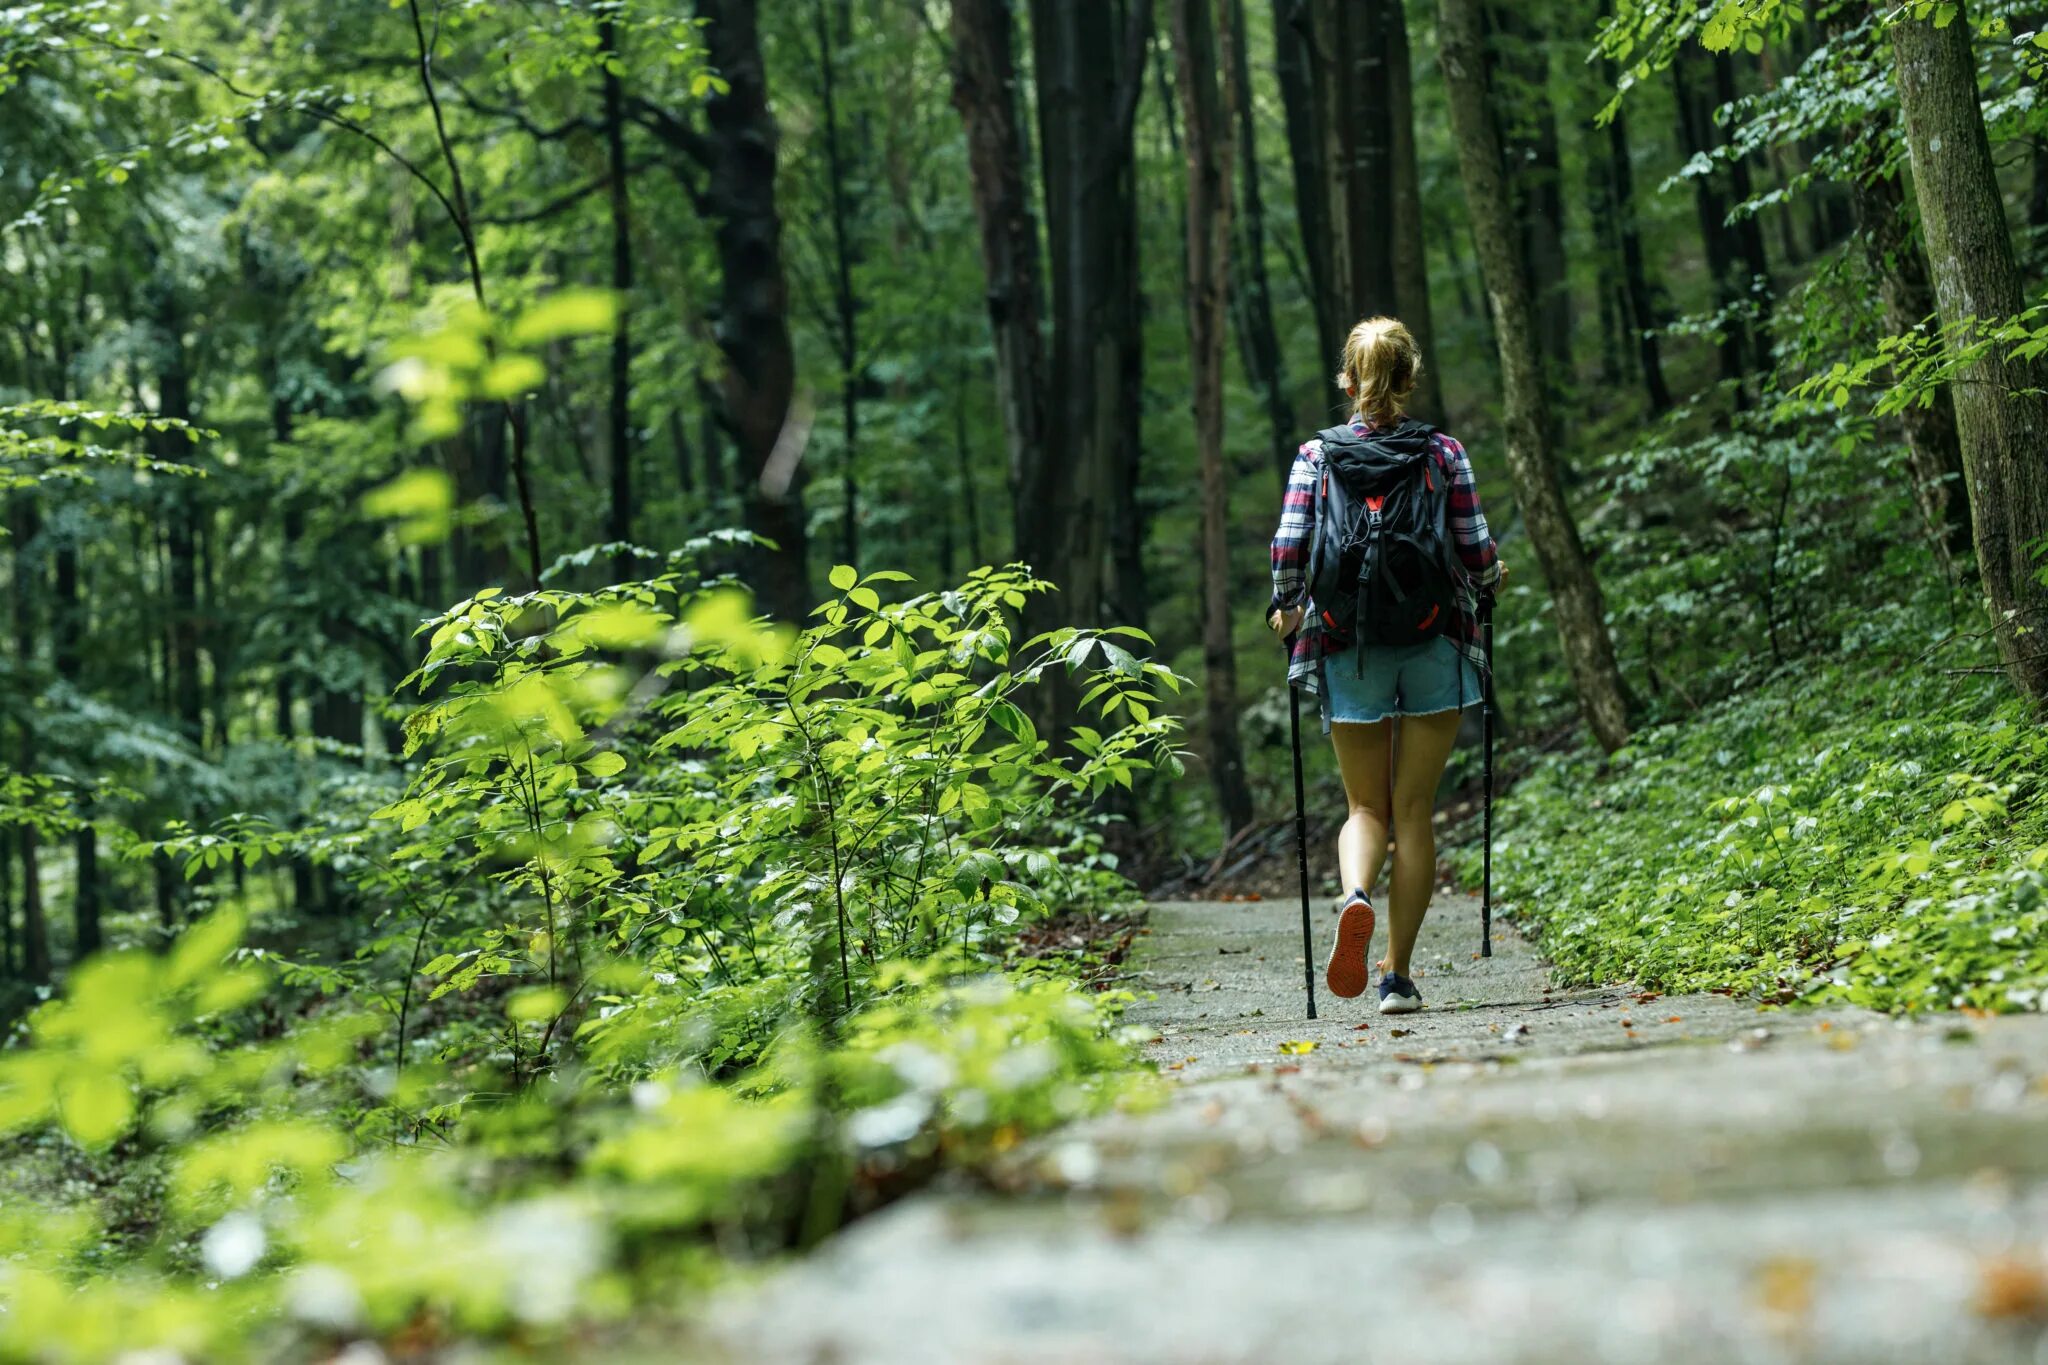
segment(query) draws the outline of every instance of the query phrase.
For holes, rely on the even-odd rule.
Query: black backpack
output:
[[[1390,646],[1418,644],[1446,633],[1457,614],[1458,566],[1447,527],[1448,479],[1433,450],[1434,428],[1420,421],[1405,420],[1391,429],[1360,435],[1348,426],[1322,432],[1323,472],[1315,498],[1315,525],[1307,571],[1308,590],[1327,630],[1341,643]]]

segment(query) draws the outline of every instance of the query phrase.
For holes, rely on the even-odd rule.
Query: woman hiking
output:
[[[1353,404],[1351,421],[1302,445],[1292,467],[1272,548],[1273,593],[1267,624],[1291,644],[1289,684],[1320,696],[1325,729],[1332,737],[1350,810],[1337,842],[1345,896],[1326,970],[1328,989],[1339,997],[1358,997],[1368,987],[1375,914],[1369,895],[1392,849],[1389,943],[1378,988],[1381,1014],[1418,1011],[1424,1002],[1411,977],[1411,957],[1435,883],[1434,801],[1465,707],[1484,704],[1478,594],[1493,589],[1505,575],[1479,502],[1467,453],[1452,437],[1404,414],[1421,370],[1420,350],[1405,325],[1376,316],[1358,324],[1348,336],[1336,382]]]

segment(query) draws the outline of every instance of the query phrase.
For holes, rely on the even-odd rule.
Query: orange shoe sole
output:
[[[1326,984],[1331,993],[1342,998],[1354,998],[1363,994],[1370,983],[1369,950],[1376,923],[1374,910],[1368,902],[1353,900],[1345,906],[1340,917],[1334,945],[1326,967]]]

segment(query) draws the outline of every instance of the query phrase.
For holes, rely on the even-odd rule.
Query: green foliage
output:
[[[1897,1011],[1937,1009],[2038,1010],[2048,1004],[2048,803],[2048,736],[1991,682],[1957,679],[1902,652],[1927,642],[1896,615],[1872,623],[1842,661],[1780,676],[1678,722],[1645,731],[1602,772],[1588,755],[1546,758],[1504,804],[1494,870],[1505,905],[1570,981],[1630,980],[1658,991],[1731,990],[1778,1001],[1839,1002]]]
[[[164,957],[129,951],[94,959],[28,1021],[25,1046],[0,1055],[0,1137],[104,1164],[96,1201],[40,1194],[48,1209],[4,1223],[0,1359],[92,1358],[148,1346],[215,1358],[330,1332],[387,1336],[429,1321],[449,1336],[542,1335],[627,1309],[702,1261],[706,1238],[773,1249],[789,1227],[862,1197],[851,1175],[973,1160],[1128,1093],[1129,1052],[1112,1034],[1118,998],[1081,993],[1056,964],[1004,971],[1006,927],[1069,905],[1115,903],[1124,893],[1098,848],[1061,810],[1172,757],[1176,724],[1156,694],[1180,681],[1117,644],[1135,633],[1060,631],[1016,646],[1012,614],[1044,586],[1019,569],[981,570],[956,590],[881,600],[905,575],[835,570],[836,596],[800,632],[757,621],[732,583],[687,570],[706,541],[658,578],[594,592],[481,593],[424,624],[425,661],[406,682],[426,697],[405,721],[416,776],[352,843],[362,892],[413,910],[413,920],[332,966],[292,963],[243,939],[243,919],[224,912],[193,926]],[[238,818],[134,851],[178,858],[191,877],[307,852],[329,834]],[[1088,706],[1120,728],[1079,728],[1067,751],[1040,736],[1019,702],[1046,672],[1092,669]],[[307,1017],[279,1030],[252,1016],[281,983],[306,1001]],[[15,783],[9,809],[50,806],[46,786]]]

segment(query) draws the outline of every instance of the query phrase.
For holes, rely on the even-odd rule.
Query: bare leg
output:
[[[1436,855],[1433,826],[1436,792],[1459,730],[1460,712],[1450,710],[1435,715],[1402,717],[1399,760],[1394,769],[1392,800],[1395,845],[1389,896],[1390,951],[1388,964],[1391,971],[1404,977],[1410,975],[1411,955],[1431,898],[1436,872]]]
[[[1345,895],[1355,888],[1371,891],[1387,859],[1393,811],[1392,770],[1393,720],[1367,723],[1332,723],[1331,732],[1349,807],[1349,816],[1339,835],[1338,853]]]

